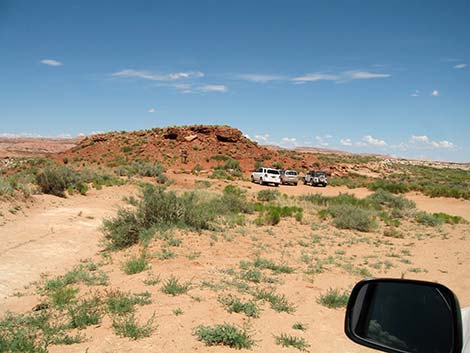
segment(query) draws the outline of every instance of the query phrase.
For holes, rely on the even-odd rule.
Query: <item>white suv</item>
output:
[[[254,182],[259,182],[261,185],[270,183],[276,185],[274,186],[279,186],[281,182],[280,175],[280,171],[276,169],[272,168],[257,168],[251,175],[251,181]]]

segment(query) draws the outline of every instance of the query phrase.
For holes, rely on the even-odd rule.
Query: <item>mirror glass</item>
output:
[[[452,312],[450,301],[440,289],[432,286],[408,283],[390,282],[372,282],[364,285],[359,291],[350,316],[350,329],[355,336],[374,344],[404,352],[429,353],[447,353],[452,352],[454,332]]]

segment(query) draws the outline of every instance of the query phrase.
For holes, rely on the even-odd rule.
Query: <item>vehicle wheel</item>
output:
[[[255,181],[253,176],[251,176],[251,182],[254,183]]]
[[[275,187],[279,187],[280,184],[276,183],[275,184],[274,183]]]
[[[297,186],[298,184],[298,182],[295,182],[294,185]]]
[[[307,185],[307,182],[304,178],[303,183],[305,185]]]
[[[261,177],[259,180],[259,184],[262,185],[264,184],[263,180]]]

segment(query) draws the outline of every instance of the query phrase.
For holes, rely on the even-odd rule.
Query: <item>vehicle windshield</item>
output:
[[[280,175],[280,172],[278,170],[272,169],[268,169],[267,172],[268,174],[279,175]]]
[[[290,175],[293,176],[297,175],[297,172],[295,171],[289,171],[285,172],[286,175]]]
[[[321,177],[322,176],[326,176],[326,173],[324,172],[316,172],[315,171],[314,176]]]

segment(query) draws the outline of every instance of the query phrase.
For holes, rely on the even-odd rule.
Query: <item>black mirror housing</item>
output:
[[[462,326],[460,306],[456,297],[452,291],[441,284],[415,280],[393,279],[366,279],[356,284],[350,296],[346,312],[345,323],[345,333],[352,341],[370,348],[392,353],[461,353],[462,345]]]

